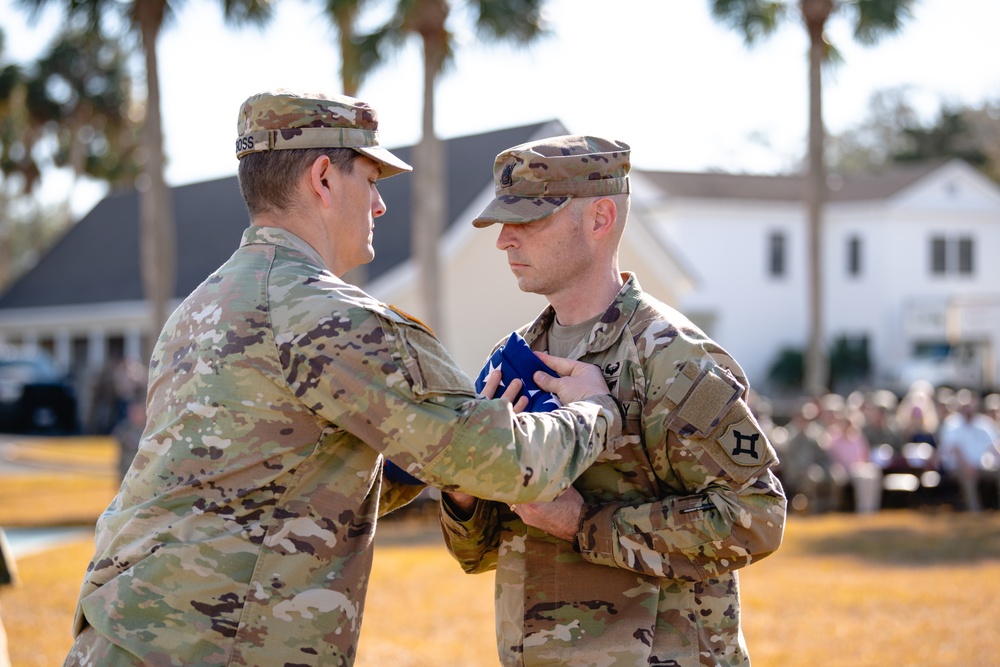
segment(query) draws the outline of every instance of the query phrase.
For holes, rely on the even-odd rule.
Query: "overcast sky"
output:
[[[693,171],[712,169],[758,173],[789,171],[804,154],[807,113],[806,35],[798,22],[790,21],[773,36],[748,49],[739,35],[713,22],[705,0],[549,0],[546,5],[551,35],[534,46],[517,49],[478,43],[457,8],[453,28],[461,40],[455,65],[439,83],[436,129],[445,138],[559,118],[572,132],[607,135],[631,144],[634,164],[639,168]],[[321,14],[319,0],[279,0],[274,23],[262,30],[224,28],[218,0],[187,0],[175,22],[165,29],[159,45],[168,182],[177,185],[235,174],[237,164],[233,153],[238,107],[250,94],[279,87],[338,92],[339,66],[334,32]],[[872,92],[903,86],[929,122],[942,103],[969,105],[1000,97],[997,34],[1000,19],[998,0],[918,0],[913,17],[899,33],[870,48],[852,42],[847,22],[835,19],[828,32],[845,62],[825,79],[825,121],[829,131],[837,134],[865,120]],[[358,93],[379,111],[382,143],[390,147],[415,144],[419,136],[421,105],[420,48],[413,40],[388,65],[376,71]],[[50,9],[32,29],[10,0],[0,0],[0,22],[7,35],[6,60],[28,59],[42,50],[58,21],[58,12]],[[493,156],[482,156],[487,175]]]

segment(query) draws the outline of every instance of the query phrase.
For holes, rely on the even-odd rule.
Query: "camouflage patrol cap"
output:
[[[587,197],[629,193],[630,147],[624,142],[583,135],[565,135],[522,144],[501,152],[495,159],[494,172],[496,198],[472,221],[475,227],[485,227],[494,223],[507,224],[521,224],[535,221],[553,214],[565,206],[572,197]]]
[[[376,161],[380,168],[380,178],[411,171],[412,167],[378,144],[378,124],[376,112],[365,102],[343,95],[302,94],[284,90],[254,94],[242,104],[239,114],[235,155],[240,158],[250,153],[272,150],[310,148],[350,148]]]

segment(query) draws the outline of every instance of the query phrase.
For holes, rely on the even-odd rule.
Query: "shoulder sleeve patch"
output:
[[[739,402],[718,428],[712,438],[702,441],[706,451],[725,472],[731,478],[740,485],[757,476],[764,470],[776,462],[777,456],[767,438],[743,402]]]
[[[757,425],[748,418],[744,418],[741,422],[730,425],[718,439],[723,450],[733,462],[739,465],[756,467],[765,462],[766,448],[767,444],[762,433],[758,429]]]

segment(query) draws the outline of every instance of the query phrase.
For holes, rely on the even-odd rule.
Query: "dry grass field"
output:
[[[1000,513],[966,514],[944,510],[935,512],[887,511],[869,515],[834,514],[790,517],[785,542],[777,554],[743,571],[741,576],[745,633],[755,667],[965,667],[997,665],[1000,647]],[[384,521],[380,526],[357,667],[497,667],[493,637],[491,575],[465,576],[445,553],[435,522],[410,518]],[[90,540],[80,540],[19,559],[20,586],[0,590],[0,605],[10,639],[13,667],[59,666],[70,644],[69,630],[79,582],[91,554]],[[110,498],[110,474],[75,474],[49,472],[40,477],[0,477],[0,525],[26,525],[34,511],[42,523],[54,524],[60,506],[77,522],[96,517]]]

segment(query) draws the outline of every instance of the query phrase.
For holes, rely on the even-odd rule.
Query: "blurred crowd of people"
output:
[[[888,390],[857,391],[845,396],[833,393],[803,401],[787,423],[780,426],[771,421],[771,406],[761,398],[757,411],[782,461],[776,474],[781,478],[792,511],[814,513],[832,511],[874,512],[885,506],[917,507],[939,505],[972,512],[1000,508],[1000,393],[981,395],[967,389],[955,391],[919,383],[901,398]]]

